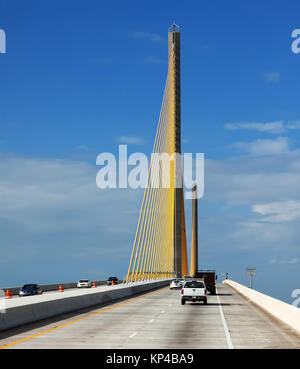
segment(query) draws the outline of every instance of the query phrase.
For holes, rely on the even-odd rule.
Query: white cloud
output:
[[[258,139],[251,142],[237,142],[231,145],[232,147],[240,150],[250,155],[260,156],[269,155],[275,155],[282,154],[290,152],[290,140],[286,137],[279,137],[275,139]]]
[[[280,73],[276,72],[268,71],[269,72],[265,72],[263,75],[264,80],[269,83],[278,83],[280,79]]]
[[[293,258],[289,260],[279,260],[275,258],[272,258],[269,262],[269,264],[275,265],[276,264],[285,265],[289,265],[289,264],[291,265],[299,263],[300,259],[298,258]]]
[[[153,57],[149,57],[145,59],[146,63],[153,64],[161,64],[165,63],[165,60],[158,58]]]
[[[142,145],[144,144],[144,140],[142,138],[133,136],[120,136],[117,141],[121,143],[127,144]]]
[[[164,37],[161,36],[161,35],[154,33],[140,31],[136,31],[131,33],[132,37],[138,39],[144,39],[150,41],[154,43],[160,43],[164,41]]]
[[[76,148],[76,150],[82,151],[80,150],[84,151],[88,151],[89,149],[90,148],[86,145],[78,145]]]
[[[290,130],[296,130],[300,129],[300,120],[291,120],[285,123],[282,119],[278,121],[270,122],[263,123],[265,122],[256,122],[226,123],[224,126],[225,129],[234,131],[237,130],[250,130],[267,133],[274,134],[280,134],[286,132]]]
[[[204,198],[212,202],[224,202],[232,206],[252,206],[256,204],[263,204],[278,201],[300,199],[300,156],[298,151],[284,155],[259,157],[257,156],[246,156],[238,158],[223,160],[205,160],[205,193]]]
[[[229,123],[225,124],[225,129],[230,130],[253,130],[261,132],[271,133],[274,134],[278,134],[282,133],[286,131],[286,128],[284,127],[284,123],[281,119],[281,121],[269,122],[265,123],[253,122],[246,123],[248,122],[242,123]]]
[[[288,121],[287,128],[293,130],[295,130],[300,129],[300,120],[296,120],[294,121]]]
[[[252,210],[255,205],[267,204],[275,202],[300,201],[300,166],[295,168],[295,163],[299,163],[300,155],[298,151],[289,154],[263,157],[251,156],[222,160],[205,160],[205,196],[200,200],[202,212],[202,216],[199,225],[201,232],[201,244],[205,246],[205,253],[213,254],[216,260],[224,256],[224,246],[230,255],[236,255],[237,260],[243,262],[243,258],[249,252],[258,263],[264,258],[271,258],[282,254],[300,258],[299,240],[300,236],[299,217],[293,221],[275,222],[266,222],[264,218],[278,214],[261,214]],[[188,211],[190,206],[187,202],[186,204]]]
[[[286,222],[290,222],[300,217],[300,201],[290,200],[289,201],[273,202],[265,204],[258,204],[253,206],[251,211],[258,213],[262,215],[269,215],[260,219],[262,220],[260,221],[267,222],[279,223]]]
[[[56,260],[69,260],[70,264],[77,266],[92,258],[102,264],[113,265],[113,260],[116,254],[123,260],[123,269],[126,264],[131,252],[134,231],[136,227],[138,214],[134,212],[139,204],[141,192],[128,189],[119,190],[115,189],[99,190],[96,185],[96,174],[99,168],[90,164],[64,160],[30,158],[0,154],[0,197],[1,211],[0,218],[1,252],[0,265],[6,262],[17,263],[28,258],[33,262],[37,258],[48,257],[50,266]],[[0,281],[2,276],[0,272]]]
[[[114,274],[111,268],[115,267],[116,273],[124,275],[130,255],[142,197],[142,191],[124,190],[100,190],[96,187],[95,178],[98,168],[90,164],[61,160],[48,160],[32,158],[12,157],[0,154],[0,226],[1,242],[0,281],[18,274],[23,276],[32,269],[34,274],[37,265],[42,265],[41,275],[49,269],[49,275],[60,275],[61,280],[74,280],[80,272],[88,277],[88,271],[92,270],[103,275]],[[281,259],[278,254],[282,253],[291,266],[296,265],[296,259],[300,259],[299,246],[300,233],[298,213],[300,200],[300,155],[298,151],[284,155],[261,157],[252,156],[223,160],[205,160],[205,193],[201,201],[201,215],[199,222],[202,250],[202,265],[210,267],[212,260],[223,268],[224,263],[232,263],[229,259],[236,260],[240,268],[248,251],[257,260]],[[191,201],[185,201],[186,210],[187,236],[191,235]],[[64,275],[72,268],[76,271],[71,275]],[[17,268],[18,259],[22,265],[18,272]],[[281,216],[274,220],[264,218]],[[289,219],[289,214],[293,214],[294,219]],[[22,268],[26,264],[26,270]]]

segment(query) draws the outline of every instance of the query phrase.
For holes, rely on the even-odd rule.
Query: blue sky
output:
[[[205,152],[205,194],[199,205],[199,262],[202,267],[215,267],[220,275],[228,270],[232,279],[246,284],[245,267],[256,266],[258,270],[254,283],[255,288],[291,303],[291,290],[299,288],[300,254],[299,248],[300,192],[300,146],[299,71],[300,55],[291,53],[291,32],[300,26],[299,16],[300,4],[296,1],[254,1],[247,3],[239,1],[162,1],[39,1],[0,0],[0,29],[6,30],[7,54],[0,54],[0,202],[2,210],[0,217],[0,286],[17,285],[33,280],[43,283],[75,280],[79,278],[104,279],[110,274],[125,275],[137,221],[142,192],[127,190],[101,192],[95,185],[96,155],[104,151],[117,152],[119,142],[129,142],[129,151],[151,153],[167,71],[167,30],[174,19],[181,28],[182,102],[182,124],[183,152]],[[190,245],[190,203],[186,202],[188,244]]]

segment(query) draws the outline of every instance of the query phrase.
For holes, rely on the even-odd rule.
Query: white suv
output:
[[[91,288],[91,281],[86,279],[82,280],[79,280],[77,284],[77,288]]]

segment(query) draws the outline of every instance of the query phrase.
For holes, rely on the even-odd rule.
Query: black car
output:
[[[42,294],[42,290],[39,285],[35,284],[26,284],[21,288],[20,288],[19,292],[19,296],[26,296],[37,295]]]
[[[114,281],[114,284],[118,284],[119,281],[117,277],[109,277],[107,281],[107,285],[112,285],[112,281]]]

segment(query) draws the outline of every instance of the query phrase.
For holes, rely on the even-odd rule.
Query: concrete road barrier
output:
[[[17,299],[5,300],[5,308],[0,315],[0,331],[19,326],[24,324],[33,322],[82,309],[106,303],[112,303],[116,300],[122,298],[130,297],[134,295],[142,293],[169,285],[170,280],[160,280],[162,281],[139,283],[125,285],[105,286],[94,289],[78,290],[67,290],[63,293],[57,294],[47,294],[35,296],[24,297]]]
[[[227,284],[233,288],[242,295],[275,318],[281,321],[289,326],[299,334],[300,334],[300,309],[292,305],[286,303],[277,299],[271,297],[249,288],[230,280],[226,280],[222,282]]]
[[[66,282],[68,283],[50,284],[39,285],[43,292],[48,292],[57,290],[58,292],[59,286],[60,285],[62,285],[64,289],[78,288],[77,287],[77,282]],[[11,291],[13,296],[18,295],[21,287],[10,287],[6,288],[0,288],[5,291],[8,289]],[[102,280],[100,281],[95,281],[97,286],[104,285],[108,282],[106,280]],[[121,283],[120,280],[119,283]]]

